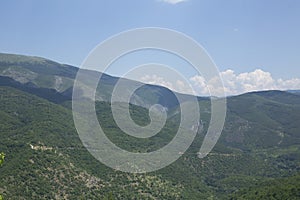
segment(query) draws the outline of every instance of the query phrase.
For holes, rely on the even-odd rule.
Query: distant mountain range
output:
[[[286,91],[294,94],[300,95],[300,90],[288,90]]]
[[[39,95],[43,95],[44,98],[47,92],[49,95],[49,100],[53,99],[53,95],[56,96],[55,100],[58,101],[70,100],[72,97],[73,84],[78,68],[73,66],[61,64],[44,58],[9,54],[0,54],[0,84],[4,85],[9,83],[12,86]],[[169,109],[179,104],[172,91],[162,86],[152,85],[146,84],[137,90],[131,99],[131,103],[137,105],[142,106],[147,108],[155,103],[158,103]],[[102,101],[110,101],[112,91],[119,78],[93,71],[86,70],[87,76],[102,75],[99,84],[100,86],[97,88],[96,99]],[[123,79],[122,86],[125,90],[130,86],[139,84],[138,82],[130,80]],[[190,95],[177,94],[184,99],[189,99]]]
[[[70,65],[62,64],[43,58],[39,57],[9,54],[0,53],[0,84],[2,85],[9,84],[20,89],[40,95],[44,95],[43,98],[48,92],[50,100],[53,96],[56,96],[56,101],[70,100],[72,96],[73,83],[79,68]],[[174,95],[174,94],[178,95],[183,99],[189,100],[190,95],[184,94],[179,94],[161,86],[146,84],[137,90],[132,97],[131,102],[136,105],[145,107],[147,108],[155,103],[159,103],[167,108],[173,108],[179,104]],[[111,76],[107,74],[103,74],[99,72],[86,70],[86,74],[91,75],[96,74],[101,75],[101,79],[99,83],[100,87],[97,88],[96,99],[102,101],[110,101],[112,91],[115,85],[120,78]],[[122,83],[125,83],[124,88],[128,87],[131,85],[136,85],[139,83],[132,80],[124,79]],[[300,94],[300,90],[288,90],[288,92],[295,94]]]
[[[197,155],[210,121],[211,111],[209,98],[197,97],[200,107],[202,128],[198,133],[191,147],[173,164],[156,172],[143,174],[129,174],[110,169],[99,162],[84,148],[75,129],[72,116],[71,103],[73,84],[78,68],[61,64],[42,58],[8,54],[0,54],[0,152],[6,152],[6,160],[0,170],[0,193],[7,199],[107,199],[111,197],[115,199],[253,199],[300,199],[300,100],[299,91],[269,91],[253,92],[227,98],[227,117],[221,137],[212,152],[202,160]],[[180,116],[178,102],[171,90],[160,86],[145,85],[135,93],[131,101],[130,112],[134,121],[143,125],[149,122],[148,107],[157,102],[168,108],[169,118],[161,132],[151,138],[140,139],[124,134],[117,126],[112,116],[109,102],[112,90],[118,78],[103,74],[97,96],[96,108],[98,119],[108,138],[118,146],[129,151],[138,152],[149,152],[160,148],[172,140],[177,130]],[[134,81],[125,80],[127,85],[138,84]],[[180,94],[185,101],[192,96]]]

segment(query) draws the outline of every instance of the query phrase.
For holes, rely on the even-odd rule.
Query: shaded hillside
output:
[[[244,200],[251,199],[283,199],[296,200],[300,198],[300,176],[298,173],[298,175],[286,178],[277,179],[273,180],[265,181],[250,188],[246,190],[245,189],[238,192],[230,197],[230,199],[234,200],[235,199],[246,199]]]
[[[44,58],[28,56],[0,53],[0,76],[4,77],[8,77],[21,84],[28,91],[32,90],[32,88],[38,88],[42,90],[48,89],[55,90],[67,99],[71,99],[72,95],[73,85],[74,80],[79,69],[75,67],[58,63]],[[136,91],[131,99],[131,103],[137,105],[142,106],[147,108],[156,103],[158,103],[169,109],[173,108],[179,104],[172,91],[164,87],[145,84]],[[106,101],[110,101],[112,91],[119,78],[100,73],[98,72],[85,70],[84,72],[87,77],[100,76],[101,74],[101,80],[100,80],[96,95],[97,100]],[[122,87],[125,89],[135,85],[141,85],[137,81],[123,79]],[[179,94],[184,100],[188,100],[191,97],[188,95],[183,95]],[[19,84],[17,88],[21,88]],[[7,80],[4,80],[0,82],[4,82]]]

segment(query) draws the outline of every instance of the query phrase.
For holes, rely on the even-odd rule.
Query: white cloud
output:
[[[171,4],[175,4],[188,1],[189,0],[159,0],[159,1]]]
[[[281,90],[296,89],[300,89],[300,79],[296,78],[287,80],[279,79],[274,79],[269,72],[266,72],[260,69],[257,69],[252,72],[249,72],[237,74],[232,70],[227,70],[220,73],[223,80],[224,88],[226,95],[234,95],[253,91],[270,90]],[[215,94],[222,94],[222,89],[220,86],[216,86],[214,79],[209,80],[205,80],[202,76],[195,76],[190,78],[191,83],[196,89],[198,95],[210,95],[208,88]]]
[[[144,83],[150,84],[163,86],[170,89],[170,90],[181,93],[194,94],[196,94],[186,83],[181,80],[174,80],[171,82],[172,81],[167,81],[162,77],[154,74],[152,75],[145,75],[138,80]]]
[[[300,89],[300,79],[298,78],[292,78],[294,79],[285,80],[279,79],[278,78],[277,83],[282,90],[289,90],[296,89]]]
[[[164,80],[164,78],[156,75],[155,74],[153,75],[146,75],[140,78],[140,81],[148,84],[159,85],[166,87],[172,90],[176,89],[174,88],[172,83]]]
[[[222,86],[216,77],[206,81],[204,77],[198,75],[194,76],[189,79],[189,83],[181,80],[173,79],[165,79],[164,77],[154,74],[150,75],[146,75],[142,77],[137,80],[145,83],[164,86],[174,91],[181,93],[192,94],[202,96],[223,96],[225,91],[226,96],[240,94],[253,91],[272,90],[285,90],[300,89],[300,78],[286,79],[288,80],[278,79],[274,79],[270,73],[259,69],[253,70],[255,71],[236,74],[233,70],[229,69],[220,73],[220,77],[221,75],[223,82]]]

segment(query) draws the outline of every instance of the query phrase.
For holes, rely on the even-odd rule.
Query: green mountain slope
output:
[[[110,169],[100,163],[92,157],[82,145],[74,128],[71,111],[68,107],[69,102],[65,102],[64,107],[33,95],[8,87],[0,87],[0,102],[1,134],[0,149],[6,153],[7,157],[5,164],[1,169],[0,177],[1,181],[0,190],[7,199],[77,199],[81,197],[91,199],[102,199],[111,192],[116,199],[201,199],[206,198],[223,199],[238,191],[245,191],[249,188],[277,178],[290,176],[299,172],[300,160],[300,145],[294,143],[276,146],[262,145],[258,149],[255,138],[237,145],[227,141],[228,131],[224,133],[213,151],[205,159],[198,159],[196,154],[200,147],[204,133],[200,132],[189,150],[177,161],[171,165],[154,173],[135,175],[118,172]],[[170,140],[176,126],[170,121],[165,133],[144,141],[132,140],[123,136],[113,122],[108,102],[98,102],[96,108],[103,114],[99,115],[99,120],[105,128],[109,138],[121,147],[133,151],[149,151],[160,147]],[[132,105],[131,110],[138,123],[147,123],[147,109]],[[238,115],[228,114],[225,130],[234,130],[231,125]],[[246,120],[239,116],[242,120],[236,124],[242,123]],[[257,123],[247,119],[251,125]],[[238,99],[242,97],[233,97],[229,100]],[[268,137],[272,138],[272,131]],[[246,151],[243,146],[249,147]],[[252,136],[257,138],[257,133]]]
[[[224,130],[217,144],[209,155],[201,160],[197,156],[210,121],[210,103],[208,98],[198,98],[201,112],[201,123],[203,127],[198,133],[192,145],[182,157],[168,167],[152,173],[142,174],[129,174],[110,169],[95,159],[83,146],[74,127],[71,107],[72,81],[78,69],[41,58],[14,55],[0,54],[0,152],[6,152],[5,164],[0,168],[0,193],[7,199],[102,199],[111,195],[116,199],[264,199],[297,199],[299,195],[299,184],[295,184],[299,180],[300,166],[300,96],[289,92],[271,91],[250,93],[228,98],[228,110]],[[164,128],[156,136],[145,139],[137,139],[123,133],[114,122],[108,100],[117,78],[104,75],[103,88],[98,89],[104,100],[95,103],[99,121],[109,139],[120,147],[132,152],[148,152],[160,148],[168,143],[177,131],[180,115],[177,101],[168,89],[157,86],[147,85],[137,91],[135,101],[130,106],[131,117],[139,124],[144,125],[150,122],[147,108],[152,103],[161,103],[169,109],[169,118]],[[55,87],[55,77],[62,77],[61,87]],[[128,84],[136,83],[128,80]],[[187,100],[190,96],[183,95]]]
[[[1,99],[0,104],[1,110],[0,114],[1,122],[1,134],[0,149],[7,153],[5,165],[1,168],[0,179],[1,179],[0,190],[6,199],[77,199],[81,197],[96,199],[103,198],[112,191],[117,198],[126,199],[145,197],[149,196],[156,197],[160,196],[172,199],[179,197],[182,189],[181,184],[162,179],[157,175],[133,175],[116,172],[105,167],[92,157],[82,145],[76,132],[73,125],[71,111],[65,108],[34,96],[11,88],[1,87],[0,92]],[[128,191],[123,189],[128,187]]]
[[[283,199],[296,200],[300,198],[300,176],[298,173],[298,175],[286,178],[277,179],[273,180],[265,181],[250,188],[246,190],[245,189],[238,192],[234,194],[229,198],[232,199],[246,199],[244,200],[253,199]]]
[[[5,82],[7,80],[1,81],[4,77],[9,77],[23,87],[27,87],[27,92],[32,89],[49,90],[55,91],[61,95],[65,99],[71,99],[74,80],[79,69],[75,67],[58,63],[44,58],[20,55],[0,53],[0,81],[0,85],[4,86],[1,82]],[[156,103],[158,103],[169,109],[178,105],[178,102],[173,93],[168,89],[160,86],[148,85],[144,85],[136,91],[131,99],[131,103],[137,105],[142,106],[147,108]],[[98,72],[85,70],[84,72],[87,77],[102,76],[98,86],[96,96],[97,100],[106,101],[110,101],[112,91],[119,78],[100,73]],[[122,86],[125,90],[131,86],[137,85],[141,84],[131,80],[123,79]],[[189,99],[190,95],[184,95],[178,94],[184,99]]]
[[[226,136],[226,141],[229,145],[233,145],[246,150],[257,149],[269,147],[282,147],[300,143],[299,138],[300,101],[299,96],[279,91],[266,91],[268,92],[250,93],[234,97],[228,99],[228,117],[227,122],[233,121],[226,126],[230,129],[225,129],[224,132]]]

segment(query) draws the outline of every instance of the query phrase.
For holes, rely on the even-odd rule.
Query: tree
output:
[[[109,194],[109,195],[104,198],[104,200],[114,200],[112,193],[111,191]],[[0,200],[1,200],[1,199],[0,198]]]
[[[0,153],[0,167],[2,165],[4,161],[5,155],[4,153]],[[1,194],[0,196],[0,200],[3,200],[3,198]]]
[[[4,161],[5,155],[4,153],[0,153],[0,167]]]

